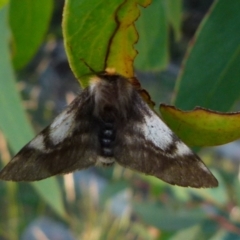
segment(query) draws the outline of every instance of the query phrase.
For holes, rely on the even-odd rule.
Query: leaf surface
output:
[[[19,95],[14,74],[10,57],[9,46],[9,31],[7,21],[7,7],[5,7],[0,10],[0,31],[2,35],[0,39],[0,109],[0,129],[4,134],[11,148],[15,153],[21,149],[26,143],[34,137],[34,133],[31,127],[25,111],[23,107],[21,99]],[[61,195],[61,191],[58,183],[57,182],[56,178],[49,178],[49,179],[42,181],[32,183],[33,186],[47,203],[52,207],[58,215],[65,218],[66,214]]]
[[[107,67],[115,68],[117,72],[127,77],[133,77],[133,69],[132,64],[136,55],[136,51],[133,46],[136,42],[138,38],[136,30],[133,24],[138,17],[140,13],[138,5],[145,6],[149,5],[151,0],[129,0],[125,1],[121,0],[109,1],[107,5],[105,0],[84,0],[80,1],[76,0],[68,0],[66,4],[64,11],[63,25],[64,41],[70,65],[75,75],[84,87],[88,85],[88,80],[83,77],[91,72],[90,67],[96,72],[103,71]]]
[[[164,231],[173,231],[186,228],[194,225],[202,221],[207,218],[207,214],[202,211],[203,210],[197,209],[192,209],[191,211],[182,209],[180,210],[175,210],[168,208],[159,206],[159,205],[151,203],[134,203],[133,206],[135,211],[147,224],[152,225]]]
[[[194,146],[214,146],[228,143],[237,139],[240,138],[240,113],[222,113],[201,108],[197,108],[191,111],[182,111],[172,106],[161,104],[160,109],[163,118],[168,125],[183,141],[189,145]]]
[[[53,0],[20,0],[11,0],[10,5],[9,18],[12,35],[12,58],[13,64],[16,69],[20,69],[26,65],[31,59],[38,50],[47,31],[52,14],[53,8]]]
[[[201,24],[194,38],[191,42],[183,64],[181,73],[179,76],[176,89],[176,95],[174,103],[177,107],[186,110],[190,110],[197,106],[199,106],[219,111],[228,111],[233,105],[240,95],[240,80],[239,82],[240,70],[239,66],[240,58],[240,16],[239,12],[240,6],[240,1],[232,1],[230,5],[228,1],[215,1],[212,7]]]
[[[168,25],[167,12],[165,8],[165,0],[153,0],[152,4],[146,9],[141,9],[141,15],[137,21],[136,24],[139,36],[139,40],[136,45],[136,49],[137,49],[139,53],[136,58],[135,62],[135,66],[137,70],[144,71],[150,71],[164,69],[167,65],[169,60],[168,39]]]

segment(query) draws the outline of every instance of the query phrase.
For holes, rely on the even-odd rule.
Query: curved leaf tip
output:
[[[172,106],[161,104],[160,107],[160,111],[164,120],[168,125],[183,141],[189,145],[194,146],[213,146],[225,144],[240,138],[240,112],[230,113],[224,113],[210,110],[198,107],[191,111],[182,111]]]

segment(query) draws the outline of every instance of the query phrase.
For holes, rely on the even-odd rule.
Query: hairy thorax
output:
[[[124,123],[127,119],[129,114],[129,106],[131,106],[131,101],[133,90],[132,86],[124,79],[118,76],[114,79],[112,78],[108,79],[106,76],[99,74],[98,76],[94,76],[91,80],[90,89],[90,93],[93,97],[94,103],[94,108],[93,113],[100,123],[99,133],[98,136],[100,148],[100,156],[97,162],[101,165],[111,165],[115,162],[114,155],[114,148],[117,135],[117,130],[120,123]]]
[[[109,81],[104,75],[95,76],[91,79],[90,90],[91,95],[94,97],[94,113],[93,111],[94,116],[105,121],[114,121],[120,117],[127,119],[129,106],[131,106],[131,100],[133,92],[133,87],[124,79],[119,76],[115,79],[113,81],[111,77]]]

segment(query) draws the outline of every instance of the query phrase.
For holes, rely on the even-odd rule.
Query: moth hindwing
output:
[[[125,167],[145,173],[159,178],[168,183],[185,187],[189,186],[198,188],[203,187],[215,187],[219,184],[216,179],[197,155],[192,152],[165,124],[149,107],[143,100],[134,87],[130,84],[126,78],[111,71],[103,71],[90,79],[90,86],[83,91],[54,121],[18,152],[16,156],[6,165],[0,173],[0,178],[4,180],[21,181],[31,181],[43,179],[58,174],[62,174],[86,168],[93,165],[102,165],[107,166],[111,165],[115,162]]]

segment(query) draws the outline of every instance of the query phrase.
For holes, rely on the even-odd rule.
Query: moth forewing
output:
[[[0,179],[16,181],[32,181],[39,180],[58,174],[68,173],[78,169],[83,169],[95,164],[97,157],[98,140],[95,134],[96,130],[94,120],[91,114],[93,108],[93,104],[89,95],[88,89],[87,89],[79,96],[58,116],[55,119],[51,125],[47,127],[19,151],[0,173]]]
[[[135,98],[129,120],[121,131],[121,135],[118,135],[119,139],[115,151],[116,160],[121,165],[159,178],[166,182],[174,185],[194,187],[199,188],[216,187],[218,184],[217,180],[207,168],[198,156],[189,149],[168,127],[148,106],[138,94]]]
[[[90,85],[55,119],[51,125],[46,128],[24,147],[7,165],[0,173],[0,179],[18,181],[31,181],[43,179],[58,174],[66,173],[96,165],[111,166],[115,161],[123,166],[135,170],[157,177],[171,184],[183,186],[198,187],[214,187],[218,185],[217,181],[198,156],[191,151],[162,121],[148,106],[143,100],[134,87],[130,84],[126,78],[111,71],[104,71],[91,78]]]

